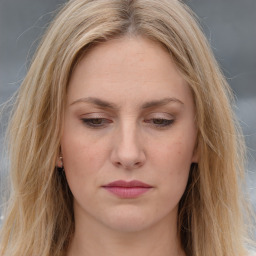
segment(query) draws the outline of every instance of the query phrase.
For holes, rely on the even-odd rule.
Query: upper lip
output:
[[[119,180],[115,181],[103,186],[104,187],[125,187],[129,188],[133,187],[137,187],[152,188],[152,186],[150,185],[137,180],[127,181],[122,180]]]

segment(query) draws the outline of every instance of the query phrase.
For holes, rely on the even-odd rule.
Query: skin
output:
[[[185,255],[181,248],[177,230],[177,218],[178,204],[186,187],[191,163],[198,161],[195,149],[197,130],[195,123],[195,112],[192,93],[165,49],[157,43],[142,37],[123,37],[100,44],[89,51],[77,65],[71,77],[67,94],[67,100],[61,145],[64,166],[67,180],[74,197],[75,231],[74,237],[70,245],[67,255],[85,256],[98,255],[125,256],[138,255],[143,256],[155,255],[168,256]],[[151,185],[149,191],[135,198],[121,198],[111,193],[101,186],[117,180],[138,180]],[[102,101],[110,103],[102,105]]]

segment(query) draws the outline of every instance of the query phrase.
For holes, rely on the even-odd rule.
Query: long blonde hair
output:
[[[49,28],[40,45],[29,70],[19,90],[8,130],[10,141],[10,170],[12,185],[9,205],[2,230],[0,256],[18,256],[22,255],[59,256],[64,254],[74,231],[74,221],[72,203],[72,196],[64,177],[55,167],[57,157],[59,152],[66,92],[70,76],[76,64],[84,53],[92,46],[105,41],[128,34],[132,36],[141,35],[161,43],[169,52],[184,78],[190,86],[193,93],[196,110],[196,118],[198,129],[198,138],[197,145],[200,157],[198,164],[192,165],[188,184],[179,206],[178,224],[182,245],[188,256],[210,256],[245,255],[245,240],[247,235],[244,223],[241,184],[243,177],[244,144],[231,108],[231,92],[192,13],[188,7],[179,1],[171,0],[71,0],[62,9]]]

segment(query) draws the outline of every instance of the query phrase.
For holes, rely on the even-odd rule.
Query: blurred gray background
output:
[[[217,59],[237,98],[237,106],[235,110],[242,125],[248,149],[248,174],[247,178],[250,193],[250,197],[256,210],[256,100],[256,9],[256,0],[187,0],[183,2],[188,4],[198,16],[202,27],[209,41]],[[0,104],[4,103],[15,91],[21,83],[25,75],[31,58],[45,29],[60,7],[64,0],[0,0]],[[1,119],[0,140],[0,193],[6,185],[6,179],[8,162],[6,157],[3,153],[3,129],[6,123],[6,118]],[[3,217],[0,210],[0,222]],[[0,207],[2,205],[0,197]]]

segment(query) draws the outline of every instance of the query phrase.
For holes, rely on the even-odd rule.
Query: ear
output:
[[[58,156],[58,157],[56,161],[56,167],[61,168],[63,168],[63,157],[62,156]]]
[[[194,148],[191,162],[194,163],[198,163],[200,158],[199,149],[198,144],[197,142]]]

